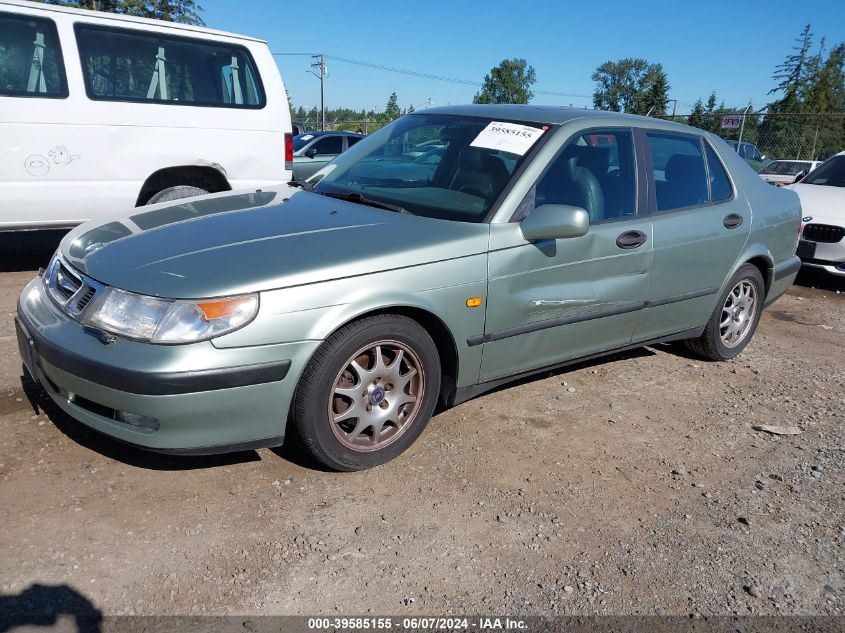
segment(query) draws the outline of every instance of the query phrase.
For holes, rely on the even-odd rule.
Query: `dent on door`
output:
[[[490,380],[630,343],[640,310],[644,307],[652,258],[649,219],[594,225],[583,237],[527,243],[515,234],[507,235],[515,225],[494,225],[491,237],[492,248],[490,253],[487,320],[484,334],[469,343],[484,344],[481,380]],[[646,240],[634,248],[619,247],[616,242],[625,231],[639,231]]]

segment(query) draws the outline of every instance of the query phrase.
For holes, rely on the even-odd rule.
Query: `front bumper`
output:
[[[825,242],[817,242],[801,239],[798,246],[797,254],[801,259],[803,265],[812,268],[821,269],[833,275],[845,276],[845,239],[835,243]]]
[[[28,370],[61,409],[87,426],[125,442],[154,450],[200,454],[277,445],[283,441],[287,414],[298,377],[319,342],[311,341],[244,348],[217,349],[209,341],[187,345],[163,346],[118,339],[107,345],[61,312],[46,295],[40,278],[35,278],[25,287],[19,300],[16,324],[20,352]]]

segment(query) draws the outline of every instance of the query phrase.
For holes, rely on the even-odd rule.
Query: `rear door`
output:
[[[715,305],[716,295],[733,267],[747,240],[751,225],[751,211],[744,197],[738,193],[718,155],[701,135],[659,131],[640,131],[639,135],[646,150],[646,173],[649,185],[649,207],[654,230],[653,241],[654,258],[647,298],[648,306],[641,316],[634,340],[646,340],[681,332],[705,325]]]
[[[517,223],[492,224],[485,336],[469,341],[470,345],[484,344],[480,381],[488,381],[629,344],[645,301],[652,258],[651,220],[645,213],[645,192],[638,186],[633,131],[624,127],[584,131],[569,139],[530,192],[520,208],[524,216],[542,204],[566,204],[586,208],[592,222],[586,235],[574,238],[529,242],[523,240]]]

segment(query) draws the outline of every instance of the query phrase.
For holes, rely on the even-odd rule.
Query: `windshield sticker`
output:
[[[306,141],[311,139],[315,137],[314,136],[310,134],[306,134],[302,136],[301,135],[300,140]]]
[[[473,147],[503,151],[522,156],[528,151],[544,132],[542,129],[520,124],[493,121],[486,126],[470,144]]]

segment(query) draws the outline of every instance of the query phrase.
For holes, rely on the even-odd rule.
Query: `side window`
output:
[[[731,198],[733,194],[731,184],[724,167],[714,151],[709,144],[705,143],[708,169],[710,181],[710,201],[715,203],[727,200]]]
[[[583,207],[588,213],[592,224],[636,215],[636,171],[631,130],[607,130],[586,132],[571,139],[550,165],[535,187],[534,194],[534,207],[546,204],[562,204]]]
[[[60,47],[54,23],[50,20],[28,16],[0,13],[0,95],[52,98],[65,98],[68,94]]]
[[[656,207],[658,212],[705,204],[708,202],[708,186],[703,153],[699,136],[656,132],[648,132],[647,140],[652,159],[656,198]]]
[[[310,149],[315,149],[318,156],[319,155],[334,155],[342,153],[342,136],[329,136],[321,139],[314,143]]]
[[[347,147],[351,147],[356,143],[362,139],[358,137],[348,136],[347,137]]]
[[[254,64],[246,49],[234,45],[202,40],[164,36],[159,33],[97,27],[78,23],[75,29],[88,97],[95,100],[126,101],[227,107],[234,108],[263,108],[265,98]]]

